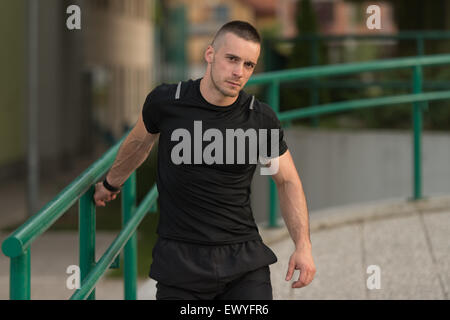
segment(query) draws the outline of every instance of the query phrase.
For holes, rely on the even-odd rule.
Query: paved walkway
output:
[[[414,203],[397,200],[311,212],[311,238],[313,246],[313,254],[317,269],[316,277],[310,285],[301,289],[292,289],[285,279],[289,257],[294,247],[285,227],[268,230],[261,226],[260,230],[264,240],[274,251],[279,261],[271,266],[274,299],[449,299],[450,287],[450,197],[442,196]],[[31,281],[31,299],[68,299],[73,292],[65,287],[67,277],[66,270],[67,266],[78,263],[78,236],[76,232],[48,232],[41,237],[32,245],[31,252],[32,274]],[[123,299],[123,281],[103,278],[97,286],[97,299]],[[2,254],[0,258],[0,299],[8,299],[9,276],[9,260]],[[155,282],[150,279],[141,279],[138,283],[138,299],[155,299]],[[115,233],[97,232],[97,256],[101,255],[115,237]],[[372,265],[378,266],[380,288],[370,290],[366,287],[368,278],[374,279],[375,274],[367,268]],[[0,235],[0,242],[8,235],[4,233]],[[298,279],[298,270],[293,277]]]
[[[450,209],[443,211],[414,211],[403,214],[394,214],[388,217],[343,223],[335,227],[317,228],[311,233],[314,260],[317,268],[316,277],[310,285],[301,289],[291,289],[284,280],[287,269],[288,258],[294,248],[288,239],[274,243],[272,247],[280,260],[272,266],[272,280],[275,299],[430,299],[449,299],[450,287]],[[377,266],[379,271],[380,288],[369,290],[366,281],[374,277],[374,271],[368,268],[371,264]],[[298,279],[298,270],[295,275]]]

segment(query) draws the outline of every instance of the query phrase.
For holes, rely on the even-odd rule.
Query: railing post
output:
[[[425,41],[423,36],[419,35],[418,35],[416,39],[416,43],[417,55],[421,57],[425,55]],[[422,108],[421,106],[422,111],[428,111],[428,102],[424,102],[421,104]],[[421,83],[421,88],[423,87],[423,83]],[[422,71],[422,67],[420,67],[421,69]]]
[[[10,300],[30,300],[30,248],[27,248],[24,253],[16,257],[10,259]]]
[[[276,186],[270,175],[269,178],[269,227],[277,227],[277,214],[278,200]],[[270,84],[269,91],[269,96],[268,98],[269,104],[276,113],[280,112],[279,111],[280,95],[280,84],[278,81],[274,81]]]
[[[137,244],[136,231],[130,238],[124,248],[124,300],[137,300],[136,290],[137,291],[136,283],[137,281]],[[122,216],[123,226],[125,226],[135,213],[136,207],[136,172],[133,172],[124,185],[122,192]]]
[[[277,114],[280,110],[279,111],[280,97],[280,85],[279,81],[273,80],[269,86],[268,97],[268,103]]]
[[[93,196],[95,191],[95,186],[93,185],[88,190],[79,200],[79,237],[80,253],[79,260],[80,258],[81,285],[91,269],[95,267],[95,231],[96,227],[95,208],[95,204],[93,200]],[[90,300],[95,300],[95,288],[87,299]]]
[[[421,146],[422,124],[422,103],[416,102],[413,105],[413,160],[414,182],[413,199],[416,200],[422,198],[422,179]],[[422,85],[423,79],[422,68],[419,64],[413,68],[413,93],[417,94],[422,92]]]
[[[417,55],[419,56],[423,56],[425,53],[425,49],[424,40],[423,36],[418,35],[416,39],[416,43]]]
[[[317,35],[314,35],[311,41],[311,61],[310,59],[311,66],[314,66],[319,64],[319,40]],[[312,78],[311,81],[312,87],[310,91],[310,105],[315,106],[319,104],[319,95],[318,84],[317,86],[318,81],[317,78]],[[319,125],[319,116],[313,116],[311,120],[311,123],[314,128],[317,128]]]
[[[273,179],[269,178],[269,185],[270,183],[269,190],[269,227],[272,228],[278,227],[277,218],[278,199],[277,194],[277,189],[275,183]]]

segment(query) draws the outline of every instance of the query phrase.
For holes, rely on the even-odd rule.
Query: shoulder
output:
[[[176,100],[177,96],[180,97],[185,97],[194,90],[190,90],[194,87],[194,80],[190,79],[186,81],[182,81],[175,83],[163,83],[157,86],[147,95],[146,102],[149,103],[163,103],[172,101]]]
[[[263,119],[264,120],[270,123],[275,125],[279,125],[280,122],[276,113],[268,104],[261,101],[255,98],[254,105],[254,110],[260,114]]]
[[[154,88],[147,96],[146,99],[146,103],[155,103],[167,101],[170,97],[175,96],[175,95],[177,84],[172,84],[162,83]]]
[[[178,88],[180,88],[180,92],[183,93],[187,92],[193,85],[194,81],[195,80],[189,79],[191,80],[176,82],[178,83],[163,83],[155,87],[147,96],[156,100],[164,100],[174,99],[176,95]]]

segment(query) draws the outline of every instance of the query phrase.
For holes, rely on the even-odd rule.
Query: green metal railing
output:
[[[393,34],[379,33],[357,34],[328,35],[318,34],[306,34],[293,38],[264,38],[264,49],[268,59],[271,60],[271,54],[269,50],[279,43],[286,44],[305,43],[309,44],[310,60],[311,65],[317,65],[319,60],[319,42],[342,42],[350,40],[355,41],[397,41],[411,41],[415,42],[416,53],[418,57],[426,54],[426,48],[425,41],[443,41],[450,40],[450,31],[434,30],[425,31],[421,30],[412,30],[410,31],[403,31]],[[270,68],[270,60],[265,67]]]
[[[287,122],[292,120],[364,108],[378,107],[403,103],[413,103],[413,161],[414,174],[413,199],[416,200],[422,198],[421,146],[423,102],[446,99],[450,99],[450,90],[422,93],[423,83],[422,67],[428,66],[450,64],[450,54],[422,56],[373,61],[360,63],[352,63],[324,66],[311,67],[281,71],[268,72],[253,76],[246,85],[263,85],[268,86],[268,101],[270,105],[278,115],[280,121]],[[412,69],[412,94],[373,98],[340,102],[314,106],[281,112],[279,106],[280,100],[279,93],[281,82],[293,82],[308,79],[316,79],[320,77],[325,77],[372,71],[373,72],[407,68]],[[269,195],[269,227],[276,227],[278,218],[277,209],[277,193],[275,183],[270,178]]]
[[[79,259],[81,278],[81,287],[75,291],[71,299],[95,299],[95,286],[100,278],[123,250],[124,254],[124,299],[136,299],[136,286],[137,270],[136,263],[137,251],[135,231],[147,212],[156,212],[156,200],[158,196],[156,185],[155,184],[136,209],[136,176],[135,171],[125,183],[122,190],[122,206],[123,228],[98,262],[95,261],[95,205],[93,200],[94,184],[104,176],[113,163],[121,143],[125,138],[126,134],[120,141],[85,171],[50,202],[15,231],[3,242],[2,247],[3,253],[10,258],[10,299],[19,300],[30,300],[30,245],[37,237],[43,233],[67,211],[78,199],[79,203],[79,238],[80,254]]]
[[[267,73],[256,75],[249,81],[247,85],[269,85],[269,103],[278,114],[281,121],[286,121],[357,109],[405,103],[413,103],[414,157],[414,199],[421,199],[421,142],[422,120],[422,103],[435,100],[450,99],[450,91],[442,91],[422,93],[423,76],[421,67],[442,64],[450,64],[450,55],[438,55],[434,56],[402,58],[371,62],[307,68]],[[137,256],[136,231],[140,223],[148,212],[156,212],[157,189],[155,184],[136,208],[136,173],[134,172],[125,183],[122,192],[122,206],[123,228],[97,263],[95,259],[95,205],[93,201],[94,184],[105,175],[113,163],[121,143],[125,138],[126,134],[120,141],[93,164],[51,201],[10,235],[2,244],[3,253],[10,258],[10,299],[30,299],[30,246],[33,241],[47,230],[74,204],[79,200],[79,218],[81,287],[75,291],[70,299],[95,299],[95,287],[100,278],[115,261],[122,250],[124,251],[124,299],[136,299]],[[279,108],[279,91],[281,83],[304,79],[371,71],[379,71],[399,68],[412,68],[413,94],[340,102],[281,112]],[[277,226],[277,190],[271,178],[269,204],[269,226]]]
[[[292,45],[300,43],[305,44],[305,49],[309,54],[309,66],[315,66],[320,64],[320,43],[326,44],[331,43],[338,44],[347,41],[377,43],[384,41],[399,43],[411,42],[415,44],[416,56],[422,56],[426,54],[426,41],[446,41],[450,40],[450,32],[441,30],[411,30],[388,34],[384,33],[350,34],[332,35],[316,34],[318,33],[303,34],[297,37],[291,38],[265,38],[263,43],[264,57],[264,70],[273,70],[274,55],[273,54],[274,50],[279,44],[286,45]],[[360,88],[366,85],[359,82],[348,80],[330,81],[326,79],[319,82],[314,79],[312,79],[306,83],[298,83],[296,88],[307,88],[310,93],[309,105],[319,105],[319,88]],[[373,82],[370,84],[385,88],[408,87],[410,85],[400,80],[383,81]],[[448,82],[444,81],[426,82],[425,87],[448,88]],[[318,117],[311,117],[311,122],[315,128],[319,125]]]

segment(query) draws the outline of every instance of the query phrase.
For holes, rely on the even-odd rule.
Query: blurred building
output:
[[[165,80],[173,81],[188,77],[193,78],[200,77],[205,71],[204,52],[214,34],[225,22],[232,20],[246,20],[253,24],[263,36],[274,39],[281,38],[293,38],[299,35],[297,20],[301,10],[301,2],[306,0],[209,0],[172,0],[166,2],[168,7],[173,10],[181,8],[180,15],[171,18],[167,27],[179,30],[176,40],[171,40],[174,44],[167,49],[167,55],[174,54],[172,61],[168,62],[169,69],[164,73],[175,75]],[[340,0],[310,0],[317,23],[317,33],[324,35],[353,34],[364,34],[380,32],[380,30],[369,30],[366,25],[367,15],[366,10],[369,5],[374,4],[380,6],[382,31],[386,34],[397,32],[393,19],[392,5],[385,1],[367,2],[360,2]],[[352,39],[329,44],[331,59],[337,63],[340,59],[341,52],[354,51],[355,43]],[[170,36],[165,35],[164,39],[170,43]],[[258,71],[264,71],[260,68],[265,64],[259,64]],[[184,73],[179,71],[186,67]]]
[[[278,8],[281,0],[239,0],[243,3],[246,4],[252,8],[254,13],[255,19],[255,26],[259,31],[268,30],[276,28],[279,23],[277,15]]]
[[[254,24],[255,16],[254,10],[246,1],[232,0],[172,0],[168,2],[168,7],[173,10],[175,8],[183,8],[185,18],[184,37],[185,45],[187,69],[184,76],[190,78],[197,78],[203,75],[206,65],[204,58],[204,53],[206,48],[210,44],[215,33],[222,25],[231,20],[244,20]]]
[[[41,168],[51,171],[69,165],[78,155],[90,153],[99,137],[109,143],[116,141],[136,120],[146,95],[159,82],[201,77],[205,71],[204,52],[214,34],[223,24],[231,20],[244,20],[254,24],[261,33],[279,37],[293,37],[297,35],[296,14],[301,0],[47,0],[39,2],[39,73],[38,83],[39,101],[38,137]],[[4,41],[0,52],[1,74],[0,143],[2,150],[0,154],[0,178],[24,173],[27,149],[28,37],[28,0],[0,1],[0,32]],[[320,34],[368,33],[365,23],[365,8],[372,3],[337,0],[311,0],[316,14]],[[81,30],[67,30],[67,7],[74,4],[81,8]],[[381,1],[374,3],[381,6],[383,33],[395,32],[390,4]]]
[[[154,0],[51,0],[39,1],[38,82],[38,119],[27,119],[28,67],[28,17],[29,2],[25,0],[12,1],[1,1],[0,6],[1,35],[3,40],[1,54],[2,72],[0,78],[2,90],[0,105],[0,143],[2,151],[0,157],[0,180],[26,173],[27,141],[27,130],[29,121],[36,120],[38,124],[38,136],[40,167],[44,174],[67,168],[78,156],[89,154],[99,141],[112,142],[123,135],[126,129],[132,126],[137,119],[146,95],[152,89],[153,61],[153,24],[151,20]],[[81,30],[69,30],[65,24],[70,15],[66,11],[70,5],[78,5],[81,10]]]
[[[398,32],[394,21],[392,4],[382,1],[374,1],[350,2],[342,0],[327,1],[321,0],[323,1],[315,1],[315,7],[317,11],[318,17],[321,21],[320,26],[321,33],[328,34],[344,34],[348,33],[359,34],[382,32],[386,34]],[[369,15],[366,11],[370,5],[377,5],[380,9],[380,20],[382,28],[381,30],[371,29],[373,30],[367,28],[366,22]]]
[[[392,4],[386,1],[377,1],[373,2],[344,0],[274,0],[277,12],[271,13],[277,17],[272,25],[275,30],[266,37],[267,41],[264,50],[264,70],[269,71],[286,68],[310,66],[311,65],[364,61],[383,58],[385,56],[392,56],[397,44],[396,40],[379,39],[375,40],[359,39],[348,37],[337,39],[320,40],[320,36],[356,35],[385,34],[397,34],[397,26],[394,20],[394,13]],[[381,29],[369,29],[366,22],[372,13],[367,13],[367,8],[371,5],[377,5],[380,9],[380,17]],[[299,63],[294,62],[294,50],[297,50],[295,54]],[[313,33],[319,36],[315,38],[310,37]]]
[[[2,40],[0,54],[0,150],[0,178],[9,175],[9,172],[15,172],[19,171],[19,167],[18,163],[22,163],[25,156],[26,142],[26,125],[25,121],[26,113],[25,109],[26,99],[26,76],[25,72],[26,50],[26,43],[24,39],[26,30],[25,1],[0,1],[0,37]]]
[[[372,32],[380,32],[380,30],[369,30],[366,25],[366,21],[369,16],[366,12],[367,7],[371,5],[376,5],[380,6],[382,31],[384,33],[393,33],[397,31],[396,27],[393,21],[393,9],[390,3],[383,1],[361,1],[331,0],[310,0],[314,10],[318,24],[318,32],[325,35],[336,34],[366,34]],[[305,0],[277,0],[278,11],[277,12],[279,20],[282,26],[282,37],[293,37],[297,36],[299,32],[296,22],[296,17],[299,13],[300,7],[300,2]]]
[[[152,0],[85,0],[83,4],[86,10],[85,21],[86,29],[83,33],[83,64],[84,72],[88,74],[92,83],[93,119],[95,124],[102,132],[112,135],[115,140],[121,137],[126,129],[132,126],[136,121],[146,96],[151,89],[154,64],[153,60],[154,46],[153,31],[154,27],[151,21]]]

